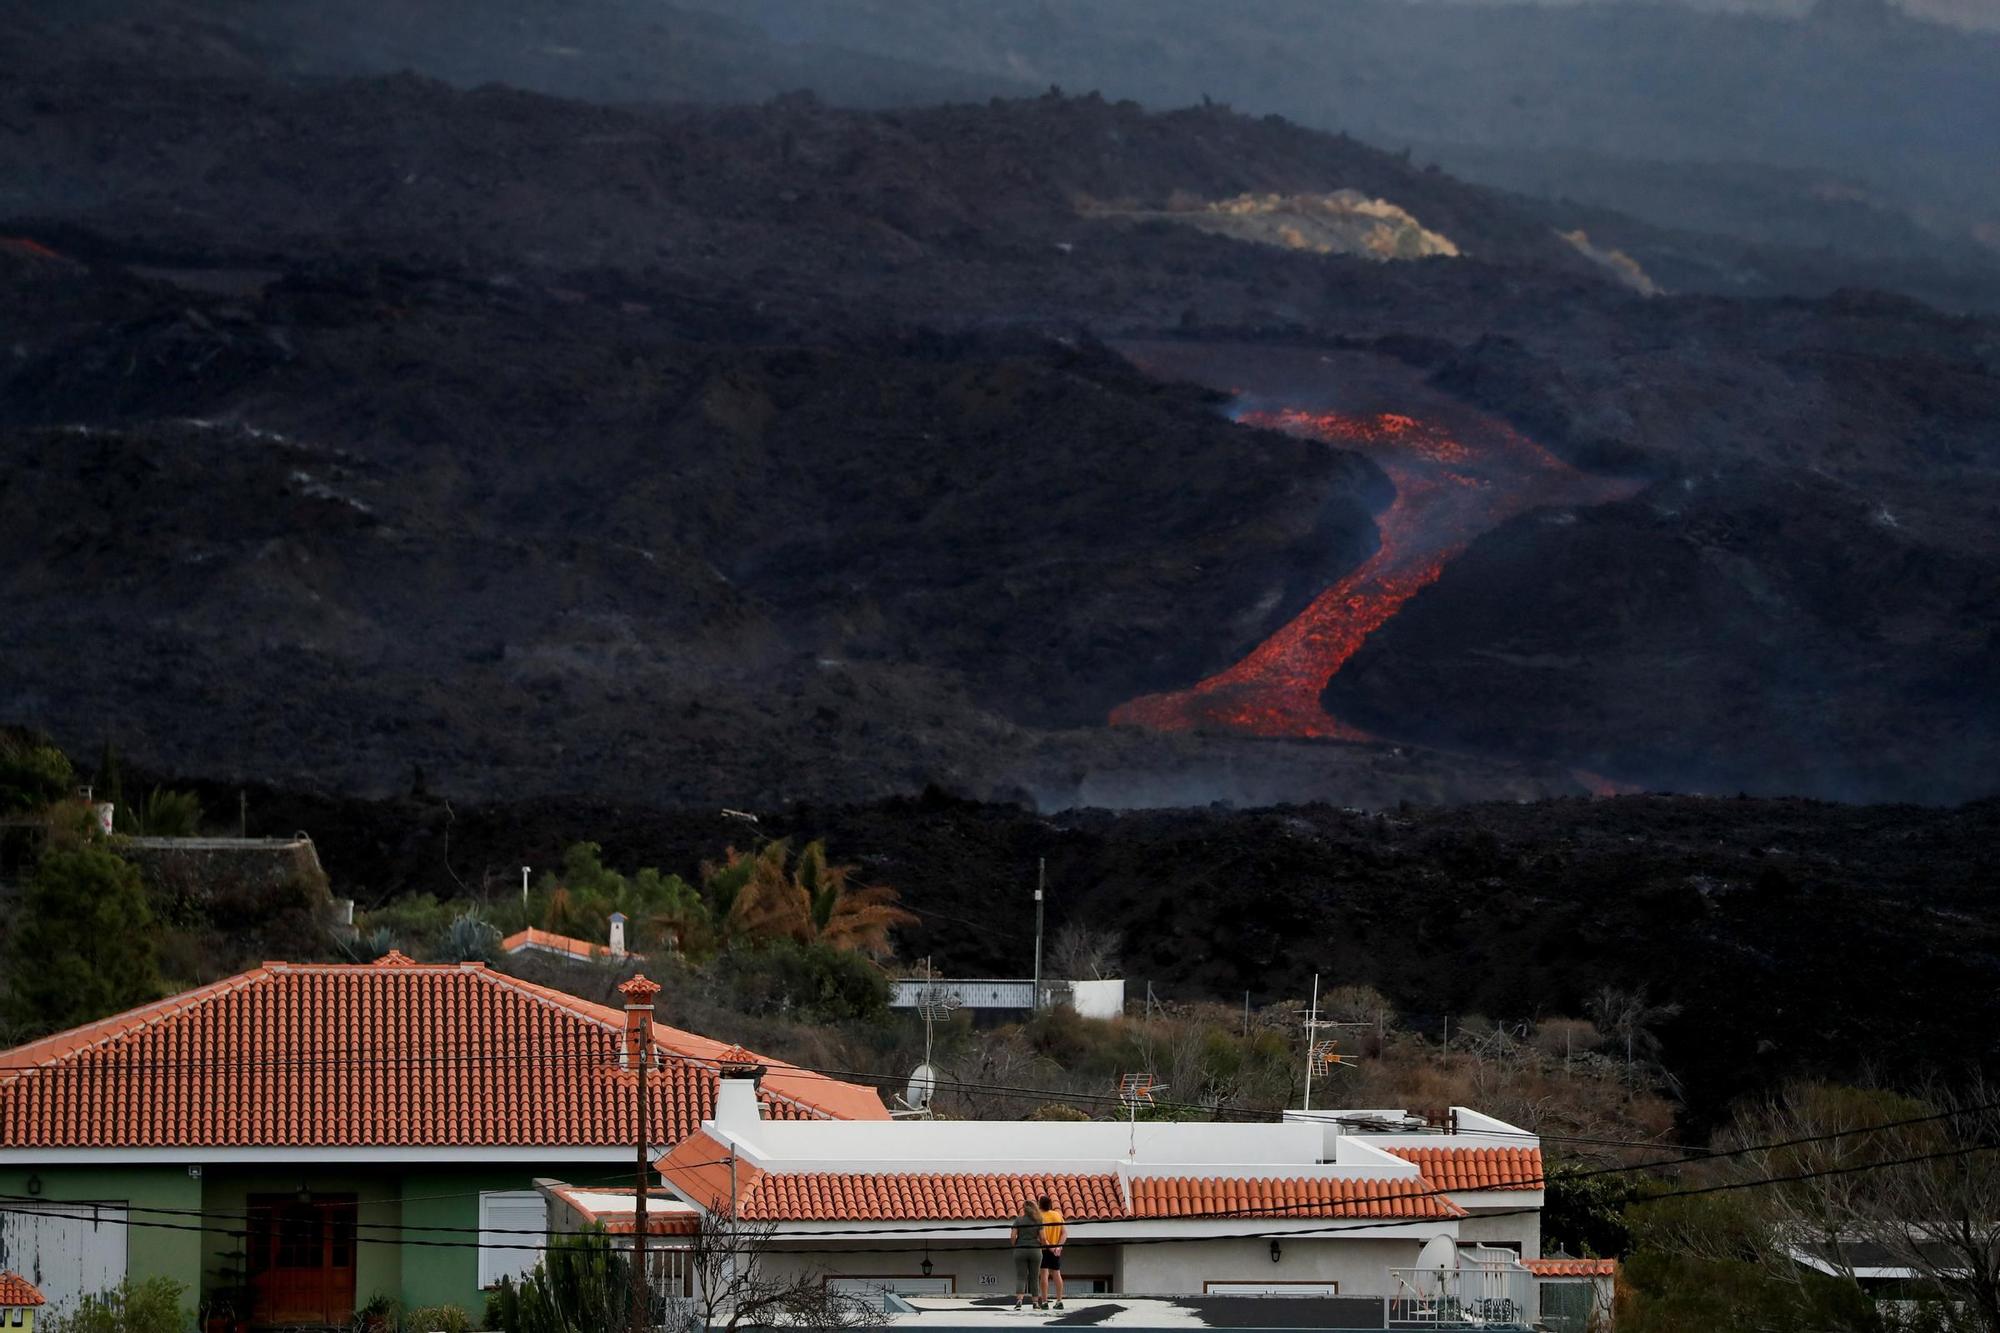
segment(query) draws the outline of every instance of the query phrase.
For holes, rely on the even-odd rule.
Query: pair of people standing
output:
[[[1060,1259],[1067,1234],[1063,1216],[1047,1195],[1024,1203],[1012,1225],[1012,1246],[1016,1280],[1016,1296],[1014,1308],[1019,1309],[1033,1291],[1035,1309],[1063,1309],[1065,1291]],[[1051,1285],[1054,1290],[1053,1303],[1049,1299]]]

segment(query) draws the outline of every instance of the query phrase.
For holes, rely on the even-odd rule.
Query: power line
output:
[[[1999,1102],[1765,1143],[1749,1144],[1690,1157],[1597,1168],[1571,1173],[1571,1179],[1581,1179],[1691,1164],[1907,1127],[2000,1108]],[[1788,1176],[1764,1178],[1644,1196],[1642,1202],[1772,1184],[1787,1183],[1970,1154],[2000,1147],[1983,1143],[1908,1157],[1820,1169]],[[1300,1203],[1231,1209],[1158,1218],[1116,1218],[1121,1221],[1210,1221],[1278,1219],[1327,1206],[1322,1203]],[[546,1237],[546,1230],[420,1226],[401,1223],[356,1223],[375,1229],[425,1233],[479,1233]],[[764,1239],[820,1240],[897,1234],[885,1226],[786,1232],[774,1229]],[[363,1243],[516,1250],[548,1248],[544,1245],[402,1239],[395,1237],[356,1236]],[[925,1232],[986,1231],[1007,1226],[1009,1218],[935,1223],[924,1227]],[[1314,1235],[1345,1230],[1373,1230],[1404,1219],[1385,1218],[1349,1225],[1286,1230],[1281,1236]],[[246,1218],[250,1215],[190,1210],[102,1205],[107,1211],[207,1217],[220,1216]],[[122,1225],[245,1235],[244,1229],[127,1220]],[[1442,1186],[1395,1197],[1397,1203],[1444,1197],[1458,1191]],[[1483,1218],[1520,1215],[1542,1211],[1538,1206],[1478,1213]],[[842,1253],[903,1253],[918,1249],[917,1245],[876,1249],[855,1248]],[[1551,1178],[1547,1174],[1514,1184],[1516,1188],[1545,1188]],[[1218,1237],[1124,1239],[1121,1244],[1156,1243],[1167,1240],[1214,1239]],[[0,1207],[0,1214],[46,1215],[44,1210]],[[728,1157],[686,1164],[689,1168],[727,1164]],[[1072,1218],[1078,1225],[1114,1219]],[[0,1195],[0,1199],[19,1201],[22,1196]],[[469,1196],[465,1195],[420,1196],[444,1198]],[[66,1206],[89,1206],[87,1201]],[[1243,1233],[1261,1239],[1261,1233]]]
[[[1773,1186],[2000,1150],[2000,1143],[1978,1143],[1934,1152],[1784,1175],[1665,1191],[1633,1200],[1642,1204],[1729,1191]],[[1175,1236],[1123,1238],[1114,1243],[1128,1246],[1212,1241],[1218,1239],[1283,1239],[1377,1230],[1409,1219],[1383,1218],[1288,1230],[1280,1233],[1248,1232],[1235,1236]],[[546,1233],[521,1232],[542,1236],[543,1243],[486,1244],[479,1241],[440,1241],[356,1236],[356,1243],[412,1245],[441,1248],[557,1251],[558,1243],[548,1241]],[[906,1245],[842,1248],[841,1254],[899,1254],[984,1249],[991,1246],[949,1245],[923,1241]],[[755,1240],[818,1240],[849,1235],[891,1235],[889,1228],[877,1227],[849,1232],[766,1232]],[[250,1234],[243,1229],[126,1220],[118,1225],[243,1237]],[[1169,1218],[1124,1220],[1199,1221],[1250,1219],[1248,1210],[1233,1211]],[[1539,1207],[1525,1207],[1480,1212],[1481,1219],[1526,1215],[1542,1211]],[[929,1231],[953,1229],[1004,1229],[1012,1219],[1006,1218],[959,1227],[929,1227]],[[46,1216],[46,1210],[0,1206],[0,1215]],[[1642,1168],[1605,1168],[1602,1174]],[[1070,1219],[1081,1226],[1093,1219]],[[106,1205],[105,1211],[121,1211]]]

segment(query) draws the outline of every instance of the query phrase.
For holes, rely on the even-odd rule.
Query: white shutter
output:
[[[40,1289],[52,1310],[72,1310],[80,1297],[116,1289],[127,1273],[127,1216],[124,1203],[48,1203],[23,1201],[10,1204],[6,1213],[0,1215],[0,1269],[23,1274]]]
[[[485,1192],[480,1193],[480,1220],[479,1283],[482,1288],[497,1287],[503,1278],[522,1279],[542,1258],[548,1225],[546,1200],[537,1190]]]

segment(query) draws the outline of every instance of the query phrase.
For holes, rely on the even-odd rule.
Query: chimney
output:
[[[643,1056],[651,1050],[651,1028],[654,1018],[654,999],[662,988],[639,973],[617,988],[626,999],[621,1049],[620,1068],[635,1069],[644,1065]]]
[[[609,918],[609,954],[614,959],[623,958],[626,953],[625,930],[627,919],[623,913],[613,911]]]
[[[753,1130],[761,1119],[761,1105],[756,1092],[767,1069],[748,1058],[748,1053],[737,1048],[725,1054],[719,1068],[718,1087],[713,1122],[719,1130],[741,1133]]]

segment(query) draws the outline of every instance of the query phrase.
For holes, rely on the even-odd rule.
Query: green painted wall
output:
[[[42,1199],[67,1202],[122,1201],[134,1206],[184,1210],[187,1215],[135,1213],[128,1235],[128,1273],[138,1280],[164,1274],[188,1285],[190,1305],[228,1284],[231,1270],[242,1273],[244,1242],[240,1234],[251,1193],[293,1194],[302,1187],[319,1194],[356,1194],[358,1202],[356,1305],[383,1293],[408,1308],[452,1304],[467,1310],[476,1326],[483,1317],[486,1293],[479,1289],[477,1238],[480,1192],[531,1189],[536,1178],[551,1178],[577,1185],[630,1185],[629,1175],[610,1163],[550,1161],[487,1166],[315,1166],[308,1167],[204,1165],[200,1179],[189,1176],[185,1165],[0,1168],[0,1194],[28,1195],[27,1178],[39,1175]]]
[[[477,1240],[480,1192],[527,1190],[537,1178],[551,1178],[573,1184],[603,1184],[613,1179],[616,1168],[605,1162],[575,1163],[513,1163],[500,1168],[409,1168],[403,1178],[403,1216],[405,1241],[439,1241],[453,1244],[433,1246],[406,1243],[403,1253],[402,1299],[406,1308],[451,1304],[466,1309],[477,1327],[483,1317],[486,1295],[479,1287],[478,1251],[455,1243]]]
[[[0,1167],[0,1195],[30,1196],[29,1178],[39,1178],[39,1199],[54,1202],[123,1202],[134,1208],[178,1209],[192,1215],[202,1208],[202,1182],[189,1176],[184,1165],[162,1166]],[[199,1288],[203,1234],[195,1229],[203,1224],[198,1216],[134,1211],[127,1235],[127,1273],[136,1280],[166,1275],[189,1285],[191,1305]]]

